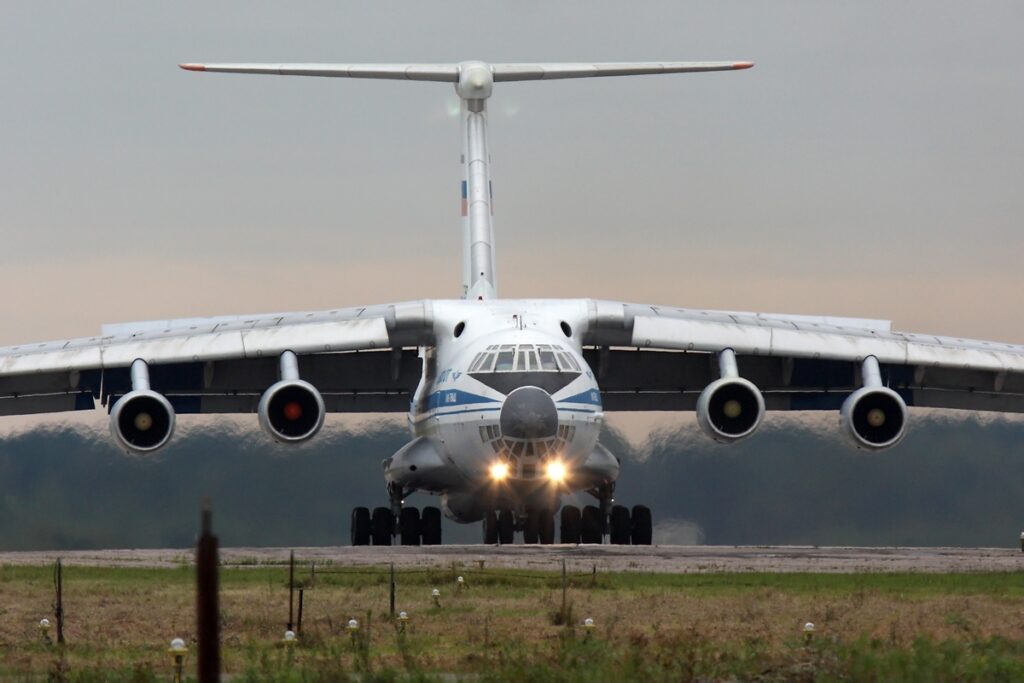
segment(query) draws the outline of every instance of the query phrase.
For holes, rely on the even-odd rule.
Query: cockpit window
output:
[[[571,353],[562,347],[556,345],[538,344],[489,346],[487,350],[476,355],[469,367],[469,373],[514,372],[580,372],[580,366]]]
[[[571,355],[560,350],[556,355],[560,369],[564,371],[579,371],[579,367],[578,365]]]
[[[511,350],[502,350],[497,355],[497,361],[494,368],[494,372],[507,372],[514,370],[515,351]]]
[[[554,352],[547,350],[542,350],[539,352],[540,358],[541,369],[545,371],[558,371],[558,367],[555,358]]]

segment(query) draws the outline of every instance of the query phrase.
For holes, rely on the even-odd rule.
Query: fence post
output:
[[[197,544],[196,557],[197,597],[197,625],[198,647],[197,670],[200,683],[213,683],[219,680],[220,664],[219,639],[218,560],[218,538],[212,534],[212,513],[209,499],[203,502],[201,516],[202,533]]]
[[[64,615],[62,595],[62,559],[58,558],[56,561],[54,578],[56,595],[55,598],[54,610],[57,632],[57,643],[62,646],[65,642],[64,635]]]
[[[390,590],[389,613],[392,620],[395,616],[396,598],[395,571],[394,562],[390,563]]]
[[[289,573],[289,612],[286,630],[293,630],[293,621],[294,609],[293,605],[294,601],[294,550],[290,550]]]
[[[297,619],[297,631],[300,638],[302,634],[302,619],[303,615],[304,593],[304,588],[299,588],[299,597]]]

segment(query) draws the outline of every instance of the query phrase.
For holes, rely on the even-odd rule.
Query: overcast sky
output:
[[[756,68],[741,72],[497,85],[490,104],[499,288],[501,296],[589,296],[684,306],[893,318],[898,329],[1024,342],[1024,130],[1024,83],[1019,57],[1024,5],[1018,2],[697,3],[509,2],[421,3],[253,2],[33,2],[5,3],[0,29],[0,200],[3,242],[0,251],[0,344],[94,334],[102,322],[197,315],[325,308],[460,294],[459,133],[451,85],[199,74],[177,70],[176,63],[196,61],[499,61],[752,60]]]

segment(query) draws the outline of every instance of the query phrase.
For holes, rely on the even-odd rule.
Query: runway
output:
[[[330,564],[337,566],[377,566],[394,563],[397,568],[416,568],[460,566],[558,570],[564,558],[570,571],[605,571],[681,573],[811,572],[832,573],[875,572],[1006,572],[1024,570],[1024,553],[1017,549],[979,548],[759,546],[625,546],[595,545],[509,546],[455,545],[426,547],[294,547],[296,558],[303,563]],[[192,549],[126,549],[120,550],[34,551],[0,553],[0,565],[37,565],[53,563],[59,556],[67,566],[174,567],[192,563]],[[252,566],[287,563],[291,548],[221,548],[221,558],[223,565]]]

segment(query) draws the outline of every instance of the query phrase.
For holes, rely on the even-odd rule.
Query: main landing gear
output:
[[[606,533],[611,544],[624,545],[650,545],[652,541],[652,517],[648,506],[638,505],[630,509],[620,505],[608,505],[609,513],[602,513],[602,507],[591,505],[581,508],[566,504],[561,509],[559,516],[560,528],[559,541],[564,544],[602,544]],[[519,514],[507,509],[486,513],[483,522],[483,543],[491,545],[496,544],[507,545],[515,543],[515,531],[521,531],[524,544],[551,544],[555,542],[555,516],[552,511],[544,509],[532,510]]]
[[[372,514],[367,507],[357,507],[352,510],[350,532],[350,541],[352,546],[389,546],[397,539],[401,545],[440,545],[442,541],[441,522],[441,510],[436,507],[425,507],[421,511],[414,507],[404,507],[401,502],[407,493],[389,485],[389,494],[392,504],[390,508],[384,507],[373,508]]]
[[[650,545],[652,541],[652,518],[650,510],[647,506],[637,505],[631,509],[620,505],[613,505],[607,518],[602,513],[600,507],[591,505],[583,507],[582,511],[574,506],[567,505],[561,509],[561,543],[602,544],[607,532],[608,542],[615,545]]]
[[[374,508],[372,512],[367,507],[355,507],[351,513],[350,541],[353,546],[391,546],[395,540],[402,545],[440,545],[442,540],[441,527],[441,510],[436,507],[426,507],[421,510],[413,507],[403,507],[397,519],[389,508],[381,507]]]

